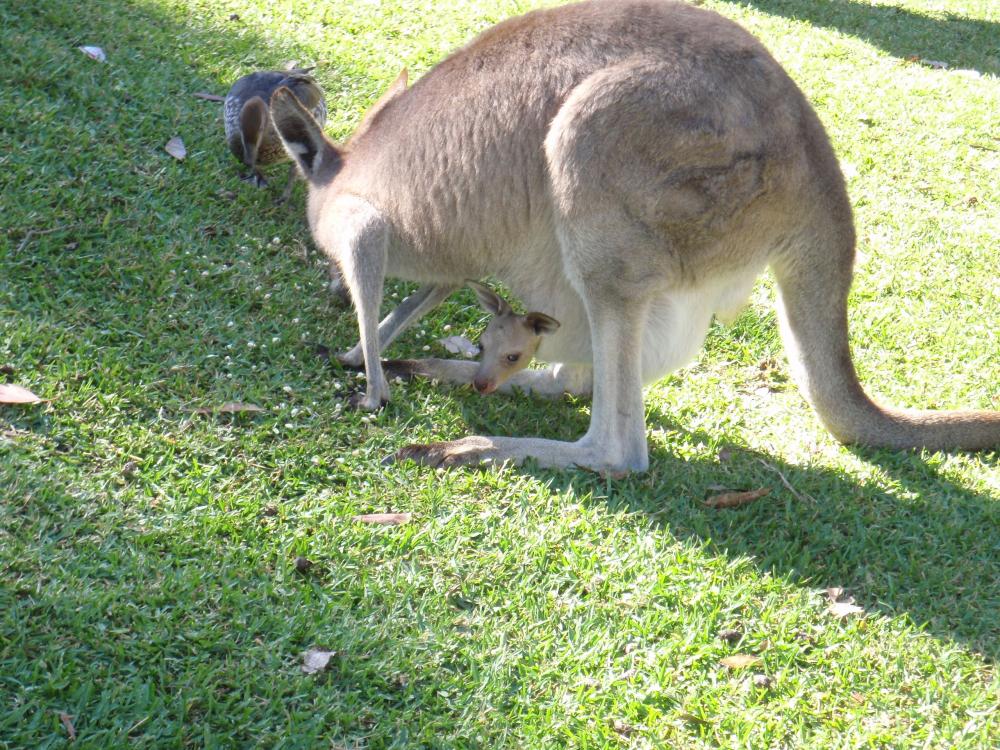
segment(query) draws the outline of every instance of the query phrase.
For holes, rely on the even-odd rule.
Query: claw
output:
[[[340,365],[345,369],[352,371],[360,372],[365,370],[364,361],[358,362],[348,357],[346,353],[344,353],[335,355],[335,358]]]
[[[380,400],[377,404],[370,404],[367,400],[367,394],[364,392],[357,392],[348,398],[348,406],[354,410],[370,412],[375,412],[381,410],[388,402],[384,400]]]

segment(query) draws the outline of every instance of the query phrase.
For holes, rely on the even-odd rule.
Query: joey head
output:
[[[474,290],[482,308],[494,316],[480,337],[481,357],[472,384],[476,391],[485,395],[493,392],[514,375],[527,367],[530,363],[541,342],[542,336],[553,332],[559,328],[560,322],[542,312],[516,313],[506,300],[484,284],[470,281],[468,285]]]

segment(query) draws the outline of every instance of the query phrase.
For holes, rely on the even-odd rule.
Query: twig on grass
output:
[[[814,503],[818,502],[812,496],[807,493],[801,493],[795,489],[780,470],[776,467],[762,459],[757,459],[763,466],[777,474],[782,483],[794,497],[800,501],[805,502],[807,499]]]
[[[42,230],[34,229],[28,230],[17,247],[15,254],[20,254],[30,242],[33,238],[71,229],[78,224],[71,224]]]

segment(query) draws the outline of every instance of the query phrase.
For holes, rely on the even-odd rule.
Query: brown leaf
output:
[[[326,669],[335,652],[318,649],[310,649],[303,654],[303,663],[301,668],[304,674],[314,674]]]
[[[223,414],[246,413],[263,413],[267,411],[259,406],[251,403],[235,402],[226,402],[219,406],[215,407],[202,407],[195,410],[194,414]]]
[[[707,507],[715,509],[724,509],[740,507],[746,505],[770,494],[770,488],[761,488],[756,490],[724,493],[707,498],[703,504]]]
[[[373,513],[353,516],[352,520],[363,523],[390,526],[401,525],[407,523],[411,520],[411,513]]]
[[[32,404],[41,402],[41,399],[35,394],[24,387],[12,384],[0,384],[0,404]]]
[[[196,92],[192,95],[196,98],[208,101],[217,102],[221,102],[225,101],[225,97],[218,95],[205,92]]]
[[[64,712],[59,712],[59,718],[65,729],[70,740],[73,741],[77,738],[77,734],[72,720],[72,716]]]
[[[737,654],[721,659],[719,663],[731,669],[740,669],[760,662],[761,658],[757,656],[749,654]]]
[[[636,732],[638,728],[623,721],[618,719],[613,719],[611,722],[612,729],[618,734],[626,737],[630,736]]]
[[[184,160],[187,154],[187,151],[183,141],[179,136],[175,136],[166,143],[164,147],[165,151],[176,159],[179,160]]]
[[[842,619],[854,614],[864,613],[864,609],[850,602],[834,602],[829,605],[828,612],[838,618]]]

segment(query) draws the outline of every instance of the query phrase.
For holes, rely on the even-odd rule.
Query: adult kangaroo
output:
[[[536,356],[550,362],[592,366],[593,401],[589,431],[575,443],[536,438],[478,437],[403,448],[396,456],[435,465],[535,459],[542,467],[580,466],[615,473],[648,467],[642,386],[689,361],[703,343],[712,315],[739,310],[760,271],[770,265],[780,287],[782,331],[801,387],[828,429],[842,442],[897,448],[980,449],[1000,446],[1000,411],[914,412],[883,408],[868,398],[857,379],[848,344],[846,305],[855,253],[855,231],[843,176],[822,125],[799,89],[761,44],[740,27],[713,12],[668,0],[605,0],[536,11],[498,24],[441,62],[407,89],[404,75],[367,115],[345,149],[329,142],[306,109],[286,89],[275,92],[271,105],[275,126],[309,183],[308,218],[316,243],[339,265],[356,307],[361,343],[347,358],[363,359],[368,385],[358,407],[376,410],[389,396],[379,348],[466,279],[497,278],[526,303],[562,323],[542,340]],[[378,326],[385,275],[426,284]],[[535,374],[558,380],[561,370]]]

